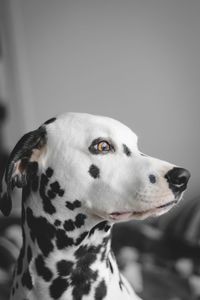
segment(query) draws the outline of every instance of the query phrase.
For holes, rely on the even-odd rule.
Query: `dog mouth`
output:
[[[172,201],[171,201],[157,207],[146,210],[140,211],[134,211],[118,212],[114,212],[110,214],[109,213],[109,218],[114,221],[120,221],[132,219],[142,219],[146,218],[150,216],[157,216],[162,214],[168,211],[173,205],[177,204],[178,200],[177,199]]]

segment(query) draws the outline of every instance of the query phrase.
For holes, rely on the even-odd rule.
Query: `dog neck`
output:
[[[83,212],[79,202],[70,202],[66,200],[68,207],[69,214],[66,214],[66,220],[61,220],[56,217],[56,213],[50,216],[43,213],[35,215],[34,205],[43,199],[38,199],[38,193],[31,193],[25,189],[23,190],[22,213],[22,225],[23,243],[15,272],[14,288],[21,283],[23,292],[25,296],[31,293],[38,299],[44,297],[38,294],[41,289],[44,293],[46,286],[47,292],[56,299],[60,284],[66,287],[65,293],[70,286],[72,289],[72,298],[78,299],[79,292],[83,295],[88,293],[91,288],[91,284],[98,279],[99,284],[104,285],[104,276],[109,277],[117,267],[115,260],[111,252],[111,224],[104,220],[99,221],[99,219]],[[27,191],[29,195],[27,200]],[[17,294],[15,290],[15,298]]]
[[[93,248],[105,249],[105,253],[110,250],[111,234],[111,224],[107,221],[98,219],[87,214],[81,210],[77,209],[76,213],[73,217],[66,214],[65,219],[60,219],[42,215],[40,216],[36,216],[32,208],[28,206],[23,205],[23,214],[22,221],[23,219],[22,230],[24,233],[24,239],[26,244],[30,243],[33,249],[37,249],[36,253],[41,253],[45,257],[52,256],[54,252],[61,251],[66,254],[74,253],[81,247],[85,245],[90,246]]]

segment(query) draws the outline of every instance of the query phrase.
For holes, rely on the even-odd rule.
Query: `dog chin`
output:
[[[157,207],[148,209],[143,211],[130,211],[118,212],[114,212],[108,215],[108,219],[111,221],[118,222],[133,220],[141,220],[145,219],[149,217],[156,217],[161,215],[169,211],[172,207],[176,205],[178,201],[176,198],[175,200],[168,202],[167,203]]]

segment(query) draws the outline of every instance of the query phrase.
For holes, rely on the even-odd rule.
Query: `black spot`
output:
[[[107,225],[108,227],[107,222],[108,221],[103,221],[97,224],[90,230],[89,237],[93,234],[95,234],[93,233],[97,230],[103,230],[107,231],[110,227],[110,225],[108,229]]]
[[[113,271],[113,267],[111,262],[109,258],[108,258],[107,262],[108,260],[108,265],[111,271],[111,273],[115,272]]]
[[[151,174],[149,175],[149,179],[152,184],[156,183],[156,179],[155,175]]]
[[[55,237],[56,231],[55,227],[47,221],[47,219],[43,217],[35,217],[33,214],[32,210],[28,207],[26,211],[27,215],[27,223],[31,231],[30,230],[31,237],[33,240],[33,242],[36,238],[39,247],[44,255],[47,256],[52,251],[54,246],[53,247],[52,239]]]
[[[74,210],[74,206],[73,203],[72,203],[68,201],[66,201],[66,207],[71,210]]]
[[[18,289],[19,288],[18,281],[16,284],[16,289]]]
[[[28,183],[31,187],[33,192],[36,192],[38,190],[39,184],[38,167],[38,163],[36,162],[29,162],[27,168],[27,185]]]
[[[27,171],[30,176],[34,175],[32,174],[37,174],[38,170],[38,162],[34,161],[33,162],[29,162],[28,165],[28,170]]]
[[[56,236],[56,244],[58,248],[58,249],[62,249],[66,247],[71,246],[74,244],[73,238],[68,237],[65,232],[65,231],[61,229],[57,229]]]
[[[43,205],[44,211],[50,214],[52,214],[56,212],[56,210],[54,206],[52,204],[50,200],[49,196],[46,195],[46,188],[48,184],[49,180],[47,175],[43,174],[41,175],[40,186],[40,195],[43,201]]]
[[[61,221],[57,219],[56,219],[54,223],[55,226],[57,227],[61,225]]]
[[[106,296],[107,292],[107,288],[104,280],[102,280],[97,287],[95,293],[95,300],[101,300]]]
[[[84,225],[85,222],[84,222],[86,218],[86,215],[85,215],[81,213],[77,215],[75,219],[75,223],[74,221],[76,227],[79,228]]]
[[[98,246],[89,246],[83,245],[85,246],[81,246],[75,251],[75,255],[78,260],[77,265],[80,267],[84,269],[90,267],[91,264],[96,260],[97,256],[97,254],[100,252],[101,246],[102,245]]]
[[[77,208],[81,207],[81,202],[78,200],[76,200],[73,202],[66,201],[66,207],[71,210],[73,210]]]
[[[111,225],[106,225],[104,230],[105,230],[106,233],[111,227]]]
[[[89,277],[88,270],[87,268],[87,272],[85,272],[86,270],[83,271],[83,269],[76,268],[73,272],[71,276],[71,284],[80,289],[82,285],[85,285],[86,281],[86,277]]]
[[[89,282],[85,282],[83,285],[83,283],[79,285],[75,285],[75,286],[72,292],[73,298],[74,299],[78,300],[82,300],[82,296],[84,295],[88,295],[90,291],[91,285],[91,283]],[[81,278],[80,276],[81,280],[83,279],[82,275]]]
[[[65,221],[63,226],[66,231],[73,231],[75,228],[74,222],[70,219]]]
[[[38,255],[38,256],[35,260],[35,264],[38,275],[42,277],[46,282],[47,280],[47,282],[51,280],[53,275],[51,271],[48,267],[45,266],[45,263],[43,258],[42,255]]]
[[[94,263],[100,250],[100,247],[90,246],[88,247],[84,246],[80,246],[80,247],[75,253],[76,257],[79,257],[77,264],[77,267],[83,270],[87,270],[87,268],[89,268],[92,263]],[[87,273],[83,272],[85,274],[85,278],[87,278],[89,275]]]
[[[87,232],[83,232],[76,240],[76,243],[74,244],[78,245],[83,241],[88,234],[88,231],[85,231]]]
[[[59,276],[67,276],[71,273],[73,265],[74,264],[70,261],[64,260],[59,260],[61,261],[57,262],[57,269]]]
[[[109,235],[105,237],[104,236],[102,243],[102,247],[103,249],[101,257],[101,261],[105,261],[106,258],[107,248],[108,241],[110,240],[110,235]]]
[[[105,261],[106,257],[107,250],[105,249],[107,248],[103,249],[101,256],[101,261]]]
[[[95,179],[100,177],[100,171],[98,167],[92,164],[89,169],[89,172],[92,177],[95,178]]]
[[[78,260],[85,256],[92,254],[92,255],[95,254],[95,255],[99,253],[101,248],[101,245],[97,246],[93,246],[81,245],[75,252],[75,256]]]
[[[120,279],[119,280],[119,286],[122,291],[124,284],[122,280],[120,273],[119,275]]]
[[[49,167],[48,167],[46,171],[46,175],[48,178],[52,177],[53,173],[53,169]]]
[[[119,275],[119,279],[120,277],[119,281],[119,285],[121,290],[123,290],[124,287],[129,295],[130,293],[130,292],[126,285],[125,284],[125,283],[122,279],[120,272]]]
[[[68,287],[68,285],[69,285],[67,280],[60,277],[57,277],[57,278],[53,280],[52,284],[51,284],[49,289],[50,291],[50,295],[53,299],[57,299],[61,297],[64,292],[65,292]]]
[[[28,246],[27,251],[27,258],[29,264],[32,258],[32,251],[30,246]]]
[[[51,189],[48,191],[49,198],[50,197],[52,199],[54,199],[56,196],[57,195],[61,197],[64,195],[64,190],[60,188],[60,186],[58,182],[59,181],[56,181],[50,184]],[[49,194],[50,192],[50,196]]]
[[[47,125],[55,121],[56,121],[56,117],[54,117],[49,119],[45,122],[43,123],[46,125]]]
[[[94,271],[91,267],[92,264],[96,261],[98,253],[100,253],[102,245],[96,246],[81,245],[75,252],[75,256],[77,260],[77,262],[75,268],[73,268],[71,276],[71,285],[74,286],[72,293],[73,297],[77,300],[81,300],[83,296],[89,294],[91,287],[92,283],[95,282],[98,276],[98,271]]]
[[[123,150],[125,154],[129,157],[131,156],[131,152],[127,145],[125,144],[123,144]]]
[[[30,195],[31,191],[31,184],[30,183],[28,184],[27,185],[23,187],[22,194],[23,195],[22,197],[22,201],[24,204]]]
[[[97,271],[93,271],[90,267],[85,264],[84,268],[79,261],[76,269],[72,272],[71,279],[71,285],[75,286],[71,294],[75,297],[72,299],[81,300],[83,295],[85,295],[89,294],[91,287],[91,283],[93,283],[97,278]]]
[[[43,207],[46,213],[53,214],[57,211],[56,210],[51,201],[51,200],[55,199],[56,196],[62,197],[64,195],[64,191],[63,188],[62,190],[58,181],[56,181],[50,184],[50,188],[47,192],[47,187],[51,178],[53,174],[53,170],[49,167],[46,171],[45,175],[44,173],[41,174],[40,185],[40,190],[39,188],[40,195],[43,201]]]
[[[27,287],[30,291],[31,290],[33,286],[32,281],[32,279],[28,268],[24,273],[22,277],[22,280],[21,281],[23,286]]]
[[[78,200],[76,200],[73,202],[74,208],[78,208],[81,207],[81,202]]]

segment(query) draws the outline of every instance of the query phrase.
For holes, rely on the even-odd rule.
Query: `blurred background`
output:
[[[145,222],[129,222],[114,227],[113,234],[113,246],[122,270],[129,279],[137,291],[144,299],[165,300],[200,299],[200,251],[199,247],[200,235],[200,194],[199,185],[200,179],[199,164],[200,142],[199,134],[200,124],[199,116],[200,110],[200,0],[71,0],[0,0],[0,173],[1,175],[9,152],[24,133],[37,127],[47,119],[66,111],[86,112],[116,118],[131,127],[139,136],[139,147],[142,152],[174,163],[189,169],[192,175],[187,193],[179,207],[158,219],[150,219]],[[0,216],[0,300],[8,299],[10,276],[13,264],[17,257],[21,243],[19,199],[17,199],[12,217],[7,219]]]

